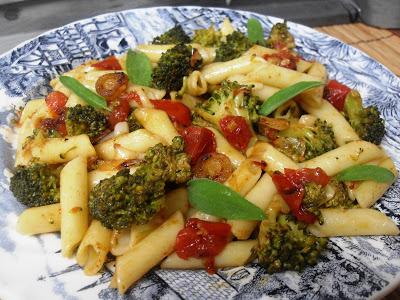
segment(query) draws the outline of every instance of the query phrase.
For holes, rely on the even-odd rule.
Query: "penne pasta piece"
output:
[[[60,231],[61,221],[61,208],[59,203],[44,206],[28,208],[29,209],[24,210],[18,218],[17,225],[17,231],[22,234],[27,235],[32,235],[44,233],[55,232]]]
[[[194,110],[196,106],[197,105],[203,101],[204,101],[201,97],[197,97],[190,95],[186,93],[182,95],[182,97],[181,102],[191,109],[192,110]]]
[[[152,108],[153,107],[148,99],[161,99],[166,95],[166,91],[148,87],[144,86],[136,85],[129,82],[128,85],[126,92],[136,92],[140,95],[142,95],[141,100],[143,107],[148,107]],[[137,107],[137,102],[136,105]]]
[[[147,44],[137,45],[136,50],[137,50],[144,53],[148,57],[151,62],[156,63],[158,62],[161,57],[161,55],[167,51],[168,50],[174,47],[175,46],[171,44],[167,45],[149,44]]]
[[[302,107],[306,112],[315,116],[331,125],[334,133],[336,143],[340,146],[344,145],[350,142],[360,140],[357,134],[344,117],[340,112],[327,101],[323,100],[320,107],[316,108],[303,102],[301,104]]]
[[[74,251],[78,246],[87,231],[88,225],[88,195],[87,164],[86,157],[80,156],[65,165],[60,174],[60,193],[61,215],[61,230],[62,256],[71,257]]]
[[[249,240],[245,241],[236,241],[228,243],[225,247],[222,252],[215,257],[215,268],[235,267],[242,266],[249,262],[251,258],[252,254],[252,250],[257,244],[257,240]],[[196,258],[182,259],[174,252],[165,259],[160,266],[163,269],[204,269],[204,260]]]
[[[118,256],[122,255],[127,252],[130,248],[130,240],[131,236],[130,235],[131,230],[132,229],[128,228],[127,229],[117,230],[113,230],[110,243],[110,251],[114,256]]]
[[[48,109],[44,99],[38,99],[27,102],[21,114],[17,127],[17,145],[15,162],[15,166],[22,165],[26,165],[32,160],[32,155],[29,146],[27,147],[25,144],[30,136],[34,135],[34,130],[38,127],[41,120],[47,118],[52,117]]]
[[[262,171],[259,165],[252,159],[245,159],[226,181],[224,184],[229,187],[243,196],[247,194],[250,191],[260,178]]]
[[[107,160],[116,160],[121,159],[125,160],[129,159],[142,158],[144,154],[143,154],[148,148],[152,147],[157,144],[163,141],[157,136],[150,132],[145,129],[138,129],[138,130],[131,132],[127,134],[120,135],[97,145],[95,147],[97,154],[100,158]]]
[[[270,172],[278,171],[283,172],[285,168],[296,169],[300,167],[288,157],[276,149],[271,145],[265,142],[258,142],[248,150],[247,155],[250,158],[254,160],[266,162],[266,169]]]
[[[273,197],[277,192],[277,191],[271,177],[268,173],[264,173],[260,180],[256,184],[245,197],[249,201],[263,210],[265,210],[268,206]],[[256,227],[258,223],[257,221],[235,220],[230,220],[226,221],[231,225],[232,234],[240,240],[244,240],[248,239]]]
[[[231,81],[235,81],[243,85],[252,85],[252,94],[259,97],[261,101],[265,101],[274,94],[280,90],[279,88],[264,85],[264,84],[257,82],[253,82],[249,80],[246,76],[241,74],[231,76],[226,80]]]
[[[88,173],[88,185],[89,191],[102,180],[108,178],[112,177],[114,175],[119,171],[117,170],[110,170],[106,171],[100,170],[94,170]]]
[[[229,61],[223,62],[217,62],[207,65],[201,69],[201,71],[207,83],[212,84],[217,84],[231,76],[238,74],[246,74],[253,70],[254,68],[258,66],[266,63],[264,59],[254,56],[243,56]]]
[[[235,168],[239,167],[240,165],[245,159],[244,155],[239,151],[230,145],[229,143],[223,136],[219,131],[211,127],[206,127],[213,132],[216,140],[217,148],[216,146],[216,151],[225,155],[231,160],[231,162]]]
[[[86,233],[78,249],[76,256],[77,261],[80,266],[84,268],[84,273],[87,275],[94,275],[98,273],[104,264],[107,255],[110,249],[110,243],[112,231],[106,228],[97,220],[93,220]]]
[[[87,105],[86,102],[75,94],[73,93],[72,92],[68,98],[67,102],[65,106],[68,107],[74,107],[78,105],[86,106]]]
[[[195,96],[199,96],[207,92],[207,83],[204,78],[200,71],[193,71],[187,78],[186,85],[187,93],[190,95]]]
[[[79,156],[87,158],[85,157],[95,156],[96,152],[90,141],[88,136],[85,134],[74,136],[64,138],[53,138],[45,139],[43,143],[35,143],[31,146],[31,150],[32,156],[40,162],[52,164],[62,163],[67,162]]]
[[[325,82],[328,78],[328,75],[326,69],[324,65],[320,63],[315,61],[316,62],[313,62],[311,66],[307,72],[309,75],[317,77],[321,81]]]
[[[399,229],[393,220],[378,210],[365,208],[339,209],[329,208],[327,209],[321,209],[322,215],[324,222],[321,226],[318,222],[308,226],[311,233],[319,237],[351,236],[376,235],[399,235]]]
[[[368,208],[372,206],[376,201],[380,199],[393,183],[395,179],[391,182],[384,183],[380,183],[373,181],[364,181],[362,182],[352,190],[352,192],[358,203],[362,208]],[[387,158],[377,165],[387,169],[392,172],[395,176],[396,179],[398,172],[391,158]]]
[[[134,115],[144,128],[149,131],[153,134],[156,135],[166,143],[171,144],[174,137],[179,136],[179,134],[172,123],[167,114],[167,113],[161,110],[149,108],[139,108],[134,111]]]
[[[181,212],[179,211],[173,215],[159,227],[151,233],[139,243],[130,250],[121,256],[117,257],[115,275],[114,273],[115,280],[119,293],[122,294],[134,283],[138,280],[152,268],[158,264],[173,251],[175,246],[176,236],[180,230],[184,227],[184,220]]]
[[[385,156],[385,154],[377,145],[364,141],[354,141],[335,149],[330,151],[310,160],[304,162],[299,165],[305,168],[315,168],[319,167],[323,169],[329,176],[333,176],[345,169],[352,166],[357,165],[363,164],[375,159],[380,158]]]
[[[296,64],[297,69],[296,69],[298,72],[305,73],[310,69],[313,64],[313,62],[312,61],[308,61],[301,59],[299,59]]]

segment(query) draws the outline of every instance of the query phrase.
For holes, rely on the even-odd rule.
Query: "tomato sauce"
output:
[[[177,236],[175,249],[178,256],[183,259],[187,259],[191,257],[204,259],[206,269],[209,274],[213,274],[216,272],[214,262],[215,258],[225,247],[230,240],[231,232],[231,226],[226,223],[205,221],[195,218],[191,218],[187,220],[184,229],[180,230]]]

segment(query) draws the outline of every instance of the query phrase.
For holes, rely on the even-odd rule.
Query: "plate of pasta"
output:
[[[400,183],[397,178],[400,148],[397,130],[399,126],[400,80],[384,67],[361,52],[333,38],[301,25],[249,12],[199,7],[157,7],[112,13],[78,21],[45,33],[0,56],[1,148],[0,256],[3,266],[0,277],[2,299],[86,299],[251,299],[268,298],[291,299],[357,299],[382,297],[400,283],[399,225],[400,221]]]

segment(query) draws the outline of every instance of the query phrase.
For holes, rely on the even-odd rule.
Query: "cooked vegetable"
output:
[[[122,70],[122,68],[118,60],[115,56],[111,55],[113,56],[109,56],[104,59],[93,64],[91,66],[97,69],[102,70]]]
[[[389,182],[393,181],[395,176],[392,172],[385,168],[373,165],[358,165],[347,168],[336,175],[337,180],[344,181],[357,181],[370,180],[381,183]]]
[[[189,160],[186,154],[182,152],[184,145],[181,137],[175,137],[171,146],[165,146],[158,144],[151,148],[147,151],[143,162],[134,174],[130,174],[128,169],[124,169],[120,171],[115,175],[102,181],[91,190],[89,198],[89,210],[92,216],[99,221],[106,227],[112,229],[120,229],[129,227],[132,224],[142,224],[146,223],[161,209],[163,205],[166,183],[183,183],[187,181],[191,174],[190,169]]]
[[[67,76],[60,76],[59,79],[62,84],[72,91],[78,96],[83,99],[86,103],[96,108],[108,110],[107,103],[105,99],[101,96],[98,95],[87,88],[77,80],[75,78]]]
[[[337,147],[332,129],[333,128],[324,121],[317,119],[314,124],[314,126],[306,126],[297,122],[291,122],[289,128],[278,132],[277,137],[272,143],[277,149],[288,156],[296,162],[300,162],[311,159],[336,148]]]
[[[328,100],[337,110],[342,111],[343,111],[344,105],[345,100],[347,95],[351,90],[350,88],[343,84],[342,84],[335,80],[330,80],[327,84],[324,90],[324,98]]]
[[[52,91],[45,97],[46,104],[49,110],[53,113],[57,115],[61,115],[64,111],[65,110],[65,106],[68,100],[67,96],[63,93],[58,91]]]
[[[241,116],[231,116],[229,115],[222,118],[219,123],[221,131],[229,143],[237,149],[244,152],[247,148],[253,135],[253,134],[246,119]]]
[[[191,112],[189,108],[185,105],[179,101],[165,100],[151,100],[152,105],[153,103],[154,108],[162,110],[166,112],[172,121],[179,124],[180,125],[186,126],[190,126],[191,122]]]
[[[19,166],[17,167],[13,176],[10,181],[10,189],[19,202],[29,207],[34,207],[52,204],[60,201],[59,188],[59,177],[56,171],[51,168],[46,164],[40,164],[36,163],[29,166]]]
[[[361,139],[365,140],[378,145],[380,144],[385,134],[385,128],[384,121],[381,116],[376,106],[363,107],[361,98],[360,94],[356,90],[352,90],[346,97],[344,105],[344,115]]]
[[[257,19],[251,18],[247,21],[247,31],[248,39],[253,43],[257,43],[261,45],[265,45],[264,34],[263,29],[261,24]]]
[[[206,29],[201,29],[195,30],[194,36],[192,40],[193,43],[197,43],[203,46],[208,47],[217,47],[220,45],[222,36],[221,32],[215,29],[213,25]]]
[[[257,113],[258,105],[258,98],[251,95],[251,86],[237,84],[237,82],[223,81],[220,88],[214,91],[211,96],[207,101],[202,102],[199,106],[195,108],[195,112],[207,121],[219,127],[220,120],[229,115],[236,116],[241,116],[245,118],[247,122],[252,123],[257,121],[259,117]]]
[[[277,216],[273,216],[261,223],[258,238],[258,245],[256,249],[256,253],[260,264],[265,267],[269,274],[288,270],[301,271],[306,267],[316,265],[321,254],[326,248],[328,239],[324,238],[319,238],[307,232],[307,227],[305,223],[299,222],[289,215],[284,215],[280,214]]]
[[[294,97],[307,90],[320,86],[324,84],[323,82],[315,81],[302,81],[280,90],[267,99],[262,105],[259,110],[259,114],[267,116],[279,107]]]
[[[126,68],[129,79],[132,83],[144,86],[150,86],[152,82],[152,68],[151,63],[148,57],[142,52],[129,50],[127,54],[126,64]]]
[[[189,201],[193,207],[203,212],[217,217],[235,220],[261,220],[265,219],[265,213],[259,208],[228,187],[217,182],[207,179],[194,179],[189,182]]]
[[[210,130],[206,128],[195,126],[191,126],[184,129],[181,133],[183,138],[185,142],[185,153],[187,153],[191,159],[191,163],[192,165],[196,164],[197,160],[201,157],[207,154],[212,153],[216,151],[216,142],[214,133]]]
[[[271,30],[268,38],[266,42],[266,46],[270,48],[277,49],[292,49],[296,47],[295,43],[294,38],[290,33],[288,29],[286,21],[283,23],[277,23],[273,26]]]
[[[191,41],[190,37],[185,33],[183,29],[180,25],[176,25],[176,26],[163,33],[162,35],[158,36],[153,39],[152,44],[171,44],[186,43],[190,43]]]
[[[95,85],[96,91],[99,95],[103,97],[108,101],[112,101],[116,99],[126,90],[128,83],[128,78],[126,74],[122,72],[117,72],[113,73],[110,73],[100,76],[97,80]]]
[[[226,155],[219,153],[209,153],[202,156],[198,159],[196,164],[193,169],[193,173],[195,178],[206,178],[222,183],[224,183],[234,171],[232,164],[230,160]]]
[[[67,132],[69,136],[73,136],[82,134],[86,134],[92,139],[100,135],[108,128],[107,123],[107,118],[105,114],[97,110],[91,106],[83,106],[79,104],[75,106],[68,108],[66,114],[66,124]]]
[[[233,33],[226,36],[226,41],[221,43],[216,50],[216,57],[215,61],[226,61],[234,59],[238,57],[250,48],[252,44],[248,38],[241,32],[235,30]]]
[[[163,53],[158,63],[158,65],[153,71],[152,77],[153,83],[156,88],[168,90],[166,91],[179,91],[183,84],[183,77],[188,76],[190,72],[200,67],[201,63],[201,58],[198,54],[197,50],[193,49],[190,45],[178,44],[164,53]]]

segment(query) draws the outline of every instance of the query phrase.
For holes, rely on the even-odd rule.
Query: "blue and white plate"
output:
[[[0,253],[1,264],[0,279],[0,299],[14,299],[254,299],[262,298],[297,299],[356,299],[380,297],[396,287],[400,281],[400,237],[375,237],[335,238],[330,241],[329,248],[317,266],[306,269],[303,273],[287,272],[270,275],[253,263],[248,266],[221,270],[212,277],[203,271],[169,271],[154,269],[123,296],[119,296],[116,290],[108,287],[113,272],[107,268],[100,276],[86,277],[75,261],[61,258],[59,234],[48,234],[36,237],[20,236],[15,229],[17,216],[24,209],[12,196],[8,188],[8,179],[12,170],[15,149],[11,142],[15,133],[8,125],[12,118],[13,107],[21,105],[25,101],[44,95],[50,90],[49,83],[50,79],[90,59],[121,53],[139,44],[149,42],[154,37],[178,23],[189,31],[206,27],[213,23],[219,25],[225,17],[229,17],[236,28],[245,31],[246,20],[251,17],[260,20],[266,31],[280,19],[247,12],[224,9],[193,7],[161,7],[131,10],[107,14],[75,22],[51,31],[24,43],[0,57],[0,148],[2,154],[0,160]],[[400,167],[400,79],[383,66],[358,50],[322,33],[301,25],[289,22],[290,30],[295,36],[299,52],[308,59],[316,59],[327,66],[330,76],[360,91],[367,104],[376,104],[386,120],[387,133],[382,146]],[[377,204],[377,208],[387,214],[399,225],[400,221],[400,181],[397,181]]]

